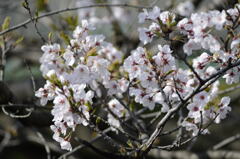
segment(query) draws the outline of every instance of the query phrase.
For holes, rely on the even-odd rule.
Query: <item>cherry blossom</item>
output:
[[[214,32],[224,31],[227,30],[227,24],[230,27],[239,14],[235,8],[224,11],[213,11],[193,13],[193,4],[189,1],[180,4],[177,8],[178,13],[186,17],[176,18],[175,12],[167,11],[162,11],[157,6],[150,10],[144,9],[138,16],[140,24],[146,22],[146,27],[138,27],[139,39],[143,44],[139,45],[136,49],[126,53],[123,52],[112,44],[105,41],[105,36],[90,33],[95,27],[86,20],[81,20],[81,25],[76,27],[70,40],[70,44],[64,47],[59,44],[53,43],[46,44],[41,47],[43,54],[40,60],[41,65],[40,69],[46,81],[45,85],[37,91],[35,95],[40,98],[41,105],[52,104],[53,125],[51,127],[54,139],[59,142],[62,149],[71,150],[72,148],[70,141],[72,133],[78,125],[91,126],[92,115],[98,110],[105,112],[106,122],[113,131],[122,130],[121,124],[121,120],[132,115],[128,111],[137,111],[142,107],[146,107],[150,111],[157,110],[161,113],[167,113],[180,108],[186,112],[180,125],[190,132],[194,136],[208,133],[208,130],[203,127],[212,121],[218,123],[225,118],[231,110],[229,97],[225,97],[219,98],[220,77],[225,78],[225,83],[230,84],[239,82],[240,72],[240,67],[232,65],[239,60],[240,43],[239,36],[234,34],[228,37],[227,45],[223,44],[222,37]],[[157,42],[157,49],[150,50],[143,46],[152,42],[155,38],[164,39]],[[175,40],[182,43],[180,48],[174,46]],[[130,103],[137,107],[130,110]],[[106,103],[99,104],[98,101]],[[181,52],[184,56],[181,57]]]
[[[230,104],[230,98],[228,97],[224,97],[221,99],[221,103],[220,101],[219,107],[217,113],[218,115],[216,119],[215,120],[216,123],[220,123],[220,120],[224,119],[225,118],[226,118],[227,113],[232,110],[231,107],[227,106]]]
[[[227,72],[227,73],[222,77],[226,79],[226,83],[229,84],[231,84],[239,82],[240,72],[240,68],[238,67],[236,68],[234,68],[228,71]]]
[[[119,120],[116,119],[117,116],[117,118],[121,118],[125,116],[128,116],[127,110],[124,107],[117,99],[111,99],[113,100],[109,101],[108,106],[111,111],[112,112],[108,114],[108,120],[109,124],[113,126],[113,127],[110,128],[114,131],[117,131],[116,127],[117,128],[121,128]],[[116,116],[115,118],[114,116],[115,116]],[[111,114],[112,113],[114,114]]]
[[[46,81],[46,85],[45,83],[44,88],[40,88],[35,94],[37,97],[41,98],[40,102],[42,106],[46,105],[49,100],[53,100],[55,96],[55,89],[54,85],[52,85],[50,81]]]
[[[159,18],[160,14],[160,8],[159,8],[156,6],[155,6],[152,11],[149,12],[145,9],[143,9],[143,12],[139,14],[138,19],[139,17],[139,23],[142,23],[146,21],[144,20],[157,20],[155,19]]]

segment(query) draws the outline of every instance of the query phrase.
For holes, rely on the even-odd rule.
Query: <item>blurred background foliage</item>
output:
[[[29,118],[23,119],[14,119],[0,112],[0,142],[6,141],[6,134],[11,135],[9,145],[3,148],[0,147],[0,159],[41,159],[46,158],[46,152],[41,140],[36,132],[41,132],[46,140],[51,146],[51,155],[55,158],[65,152],[59,149],[60,146],[52,140],[52,132],[48,129],[51,122],[51,116],[47,110],[35,110]],[[28,25],[13,32],[6,34],[9,38],[9,42],[13,43],[19,40],[17,45],[8,53],[4,79],[10,89],[14,95],[16,103],[31,103],[34,98],[33,90],[31,82],[31,74],[29,71],[28,64],[35,79],[37,88],[43,86],[44,82],[39,69],[39,59],[42,54],[40,47],[44,44],[36,33],[33,23]],[[128,9],[120,10],[119,8],[115,8],[108,10],[110,8],[96,8],[95,13],[103,23],[98,24],[95,32],[104,34],[108,41],[115,43],[117,47],[127,54],[129,54],[130,50],[141,44],[139,43],[137,30],[138,22],[137,15],[140,10]],[[232,111],[227,119],[225,119],[220,125],[215,124],[211,126],[210,130],[211,134],[199,137],[199,138],[190,150],[195,151],[203,151],[211,147],[217,143],[230,136],[240,133],[240,88],[226,94],[232,98]],[[69,37],[71,37],[71,33],[81,20],[79,16],[82,12],[79,10],[55,15],[50,17],[45,17],[37,22],[38,27],[42,35],[46,38],[51,31],[53,42],[65,41],[67,43]],[[22,6],[22,1],[16,0],[0,0],[0,22],[2,25],[8,16],[9,18],[9,25],[12,26],[22,22],[29,18],[27,11]],[[30,7],[35,15],[40,15],[47,12],[70,7],[75,7],[84,3],[88,0],[29,0]],[[156,0],[114,0],[114,2],[110,0],[96,0],[95,3],[125,3],[148,6]],[[206,10],[212,8],[217,5],[224,7],[224,3],[219,0],[203,0],[199,6],[199,10]],[[83,159],[96,157],[101,158],[101,156],[98,156],[89,149],[85,148],[75,153],[76,158]],[[89,141],[97,135],[90,132],[87,128],[79,127],[76,136],[79,136]],[[170,7],[173,0],[160,0],[155,4],[163,9]],[[113,147],[101,139],[94,144],[104,150]],[[177,133],[173,133],[172,135],[157,141],[161,144],[170,144],[172,139]],[[239,141],[227,146],[228,150],[240,150],[240,143]],[[170,130],[177,122],[173,122],[165,128]],[[108,22],[110,18],[115,18],[119,23]],[[148,49],[154,51],[155,46],[147,46]],[[229,86],[222,84],[221,89],[229,88]],[[143,115],[144,120],[148,121],[149,119]],[[164,42],[157,39],[155,43]],[[80,143],[74,143],[75,146]],[[0,91],[4,91],[2,87]],[[110,135],[114,136],[114,132]]]

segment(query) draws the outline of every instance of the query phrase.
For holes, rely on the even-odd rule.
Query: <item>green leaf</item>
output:
[[[86,53],[86,57],[93,56],[97,56],[96,48],[95,47],[93,48]]]
[[[167,76],[174,72],[174,70],[171,70],[169,71],[164,75]]]
[[[128,139],[127,143],[129,147],[134,147],[131,141],[129,140]]]
[[[38,11],[47,11],[48,0],[37,0],[37,4],[36,7]]]
[[[39,16],[39,11],[36,11],[35,14],[36,20],[34,21],[38,22],[37,16],[38,18]]]
[[[147,50],[146,53],[146,58],[150,60],[152,59],[153,53],[153,52]]]
[[[101,118],[99,117],[97,117],[96,122],[96,124],[99,124],[101,122]]]
[[[20,43],[24,40],[24,37],[22,36],[18,38],[14,44],[14,45],[18,45]]]
[[[36,11],[35,14],[36,17],[40,16],[39,15],[39,11]]]
[[[78,24],[78,16],[68,16],[63,18],[68,25],[68,27],[72,30],[74,30]]]
[[[52,32],[49,32],[48,37],[48,41],[51,43],[52,42],[53,34]]]
[[[131,102],[129,106],[131,111],[134,111],[135,106],[134,102]]]
[[[57,25],[53,24],[50,24],[50,26],[52,29],[52,30],[56,31],[60,31],[60,29]]]
[[[70,38],[68,37],[69,36],[64,33],[65,32],[60,32],[60,36],[64,41],[67,45],[70,45]]]
[[[87,106],[89,111],[91,111],[93,109],[90,102],[83,103],[85,104],[83,105]]]
[[[8,29],[10,24],[10,19],[11,19],[8,15],[4,20],[3,24],[2,25],[2,30],[4,30]]]
[[[117,61],[114,61],[111,65],[110,64],[108,68],[109,70],[110,71],[114,71],[119,69],[120,65],[121,64]]]
[[[26,2],[24,2],[26,1],[22,2],[22,6],[26,9],[28,6]]]

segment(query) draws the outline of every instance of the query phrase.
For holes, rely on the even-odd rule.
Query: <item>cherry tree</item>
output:
[[[35,96],[39,98],[38,108],[48,108],[53,117],[51,126],[49,127],[52,131],[52,137],[65,152],[60,158],[66,157],[85,146],[106,158],[146,158],[150,156],[158,158],[164,156],[180,158],[187,154],[175,155],[175,150],[181,150],[180,154],[185,152],[190,153],[184,146],[193,145],[200,136],[214,133],[209,128],[215,124],[220,124],[232,110],[230,96],[224,96],[224,92],[234,89],[239,82],[240,74],[240,44],[239,29],[240,5],[236,3],[230,7],[216,10],[197,11],[198,3],[194,1],[188,1],[180,2],[167,8],[161,8],[156,1],[149,7],[139,6],[116,1],[108,4],[91,1],[82,3],[71,10],[79,10],[80,22],[69,35],[65,35],[61,42],[53,40],[50,35],[47,41],[40,32],[36,24],[38,19],[70,10],[71,8],[39,15],[33,17],[27,0],[23,5],[29,12],[31,19],[25,23],[34,23],[36,31],[43,41],[41,49],[43,53],[40,59],[40,70],[46,82],[44,86],[35,91]],[[139,13],[137,17],[138,27],[134,29],[138,34],[139,44],[132,48],[123,49],[122,45],[130,45],[127,37],[121,46],[116,42],[111,43],[105,36],[97,32],[96,28],[111,23],[117,25],[131,21],[131,16],[123,18],[125,13],[123,8],[138,9]],[[76,131],[80,128],[86,127],[91,132],[95,132],[98,137],[88,141],[78,137]],[[113,19],[98,17],[95,11],[96,7],[105,7],[115,14]],[[95,140],[101,137],[115,149],[106,151],[94,145]],[[162,145],[158,140],[167,136],[172,136],[170,144]],[[14,26],[1,31],[1,36],[21,26]],[[216,151],[207,151],[207,156],[213,159]],[[239,155],[239,152],[228,154],[234,158]],[[169,123],[174,123],[172,129],[168,128]],[[224,146],[215,145],[214,150],[220,148]],[[220,88],[224,85],[229,85],[225,90]],[[119,16],[111,7],[118,9]],[[216,157],[223,157],[220,151]],[[155,47],[157,49],[149,49],[149,46]],[[76,142],[82,143],[77,147]],[[7,110],[5,114],[11,114]],[[147,120],[142,116],[148,116]],[[8,106],[3,104],[3,108]],[[240,137],[235,135],[235,139]],[[167,153],[172,150],[172,154]]]

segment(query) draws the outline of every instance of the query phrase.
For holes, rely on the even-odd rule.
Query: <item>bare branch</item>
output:
[[[58,159],[64,159],[71,155],[72,155],[79,150],[85,147],[85,145],[81,144],[80,145],[76,147],[71,151],[64,154],[59,157]],[[99,135],[98,136],[88,142],[91,143],[95,142],[104,136]],[[142,109],[135,113],[137,114],[135,115],[139,115],[143,113],[143,112],[147,110],[147,108],[144,108]],[[106,129],[101,132],[105,134],[111,131],[111,128],[106,128],[108,129]],[[131,119],[130,117],[126,119],[126,122],[130,120]]]
[[[64,159],[78,151],[83,148],[87,146],[83,144],[80,144],[80,145],[76,147],[71,151],[64,154],[59,157],[58,159]],[[98,136],[93,139],[88,142],[91,143],[95,142],[101,138],[103,137],[99,135],[100,136]],[[103,132],[103,133],[107,133],[111,131],[111,130],[109,127],[107,130],[106,128]]]
[[[226,146],[230,144],[239,140],[240,140],[240,134],[237,134],[233,136],[226,139],[215,145],[214,145],[212,149],[215,150],[221,149]]]
[[[187,58],[181,58],[181,59],[188,67],[194,74],[201,84],[203,81],[199,75],[195,70],[191,64],[189,64],[187,60],[185,59]]]
[[[23,27],[32,22],[32,20],[36,21],[37,20],[50,16],[66,12],[73,11],[81,9],[92,8],[97,7],[101,8],[102,7],[120,7],[131,8],[140,9],[147,8],[149,9],[153,7],[146,6],[142,6],[127,4],[109,4],[105,3],[107,4],[97,4],[85,6],[77,7],[67,8],[54,11],[49,12],[41,15],[37,17],[33,17],[31,20],[31,18],[23,22],[11,27],[10,28],[0,32],[0,36],[12,31],[20,28]]]
[[[47,154],[47,159],[51,159],[51,154],[49,146],[45,139],[41,133],[35,129],[33,129],[37,132],[36,133],[40,139],[41,139]]]
[[[169,158],[180,159],[186,158],[191,159],[199,159],[203,158],[216,159],[224,158],[225,159],[240,159],[240,152],[236,151],[229,151],[225,150],[217,151],[210,151],[200,152],[196,153],[187,151],[172,151],[156,150],[152,150],[150,154],[150,156],[158,158],[169,159]]]
[[[87,141],[79,138],[76,138],[77,141],[90,148],[97,153],[105,157],[110,159],[114,158],[119,159],[129,158],[130,157],[120,155],[113,153],[103,151],[99,149]]]
[[[29,65],[28,64],[24,58],[24,62],[25,62],[29,72],[31,76],[31,80],[33,89],[33,94],[35,94],[36,88],[35,80],[31,69]]]
[[[43,42],[44,43],[46,43],[47,42],[40,32],[39,31],[37,24],[37,19],[34,18],[31,10],[29,6],[29,4],[28,0],[23,1],[25,2],[23,6],[24,6],[24,7],[28,12],[31,20],[34,25],[36,32],[39,36]]]

